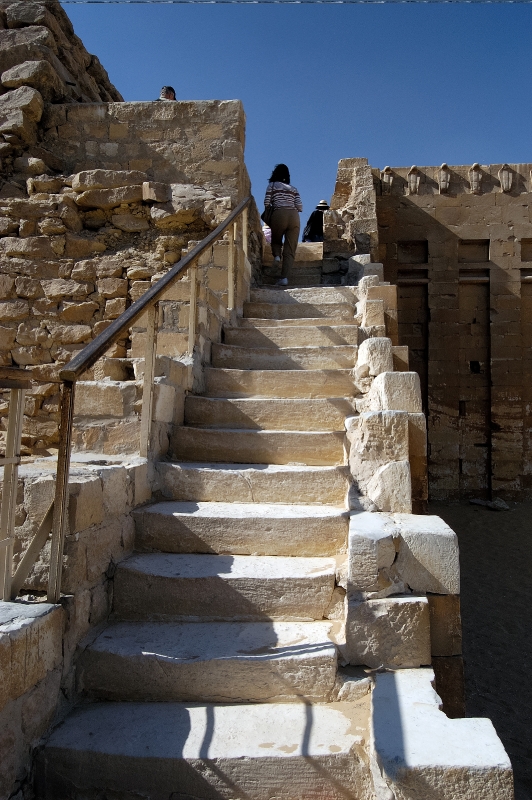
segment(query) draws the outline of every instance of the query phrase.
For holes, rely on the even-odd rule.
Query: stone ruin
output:
[[[421,381],[402,338],[397,286],[384,280],[377,178],[365,159],[342,160],[322,245],[300,245],[290,289],[271,289],[272,270],[254,203],[237,254],[234,309],[229,307],[230,239],[222,237],[203,253],[197,266],[197,326],[190,342],[191,281],[188,274],[170,287],[160,305],[149,458],[138,455],[147,343],[146,314],[77,383],[61,602],[45,603],[51,545],[46,543],[17,600],[0,604],[0,749],[0,800],[109,800],[199,798],[410,800],[509,800],[513,795],[511,765],[489,721],[464,718],[457,535],[437,517],[425,515],[428,494],[426,428]],[[251,191],[243,155],[245,118],[239,101],[124,103],[96,58],[87,53],[58,2],[0,2],[0,155],[3,167],[0,194],[0,366],[29,369],[34,380],[26,398],[16,515],[15,568],[46,514],[54,493],[60,398],[58,374],[65,365],[223,220]],[[4,432],[10,395],[5,391],[0,413]]]

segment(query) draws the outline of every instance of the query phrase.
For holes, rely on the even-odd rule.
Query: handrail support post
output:
[[[57,472],[52,529],[52,538],[50,556],[50,569],[47,599],[49,603],[57,603],[60,597],[64,543],[68,524],[69,488],[69,476],[75,391],[75,382],[64,380],[62,389],[61,402],[60,437],[57,466]]]
[[[2,506],[0,512],[0,588],[3,600],[11,600],[11,589],[13,565],[13,554],[15,519],[18,482],[18,464],[20,458],[25,389],[12,389],[10,391],[10,402],[7,435],[5,451],[5,460],[2,496]]]
[[[154,385],[155,368],[156,364],[158,307],[160,303],[156,303],[149,307],[147,313],[148,317],[145,356],[141,421],[140,444],[140,456],[144,458],[148,457],[153,409]]]

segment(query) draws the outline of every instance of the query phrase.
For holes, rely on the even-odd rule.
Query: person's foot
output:
[[[276,264],[280,264],[281,260],[282,259],[278,256],[275,256],[273,260],[273,263]]]
[[[281,278],[276,282],[276,286],[287,286],[288,284],[288,280],[285,276],[285,278]]]

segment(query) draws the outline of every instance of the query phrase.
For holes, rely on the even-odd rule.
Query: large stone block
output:
[[[147,177],[144,172],[136,171],[116,171],[100,169],[96,169],[81,172],[75,175],[72,182],[72,188],[78,192],[85,192],[90,190],[113,189],[130,186],[140,186],[147,181]]]
[[[75,414],[90,417],[112,417],[121,418],[131,416],[134,412],[134,406],[137,391],[135,383],[128,381],[107,381],[103,382],[89,381],[78,382],[76,393],[75,406]]]
[[[51,63],[45,60],[27,61],[3,72],[0,79],[3,86],[9,89],[16,89],[25,85],[37,90],[46,102],[58,102],[66,96],[66,87]]]
[[[102,485],[98,477],[77,478],[69,483],[70,494],[69,501],[69,529],[71,535],[97,524],[101,523],[104,517]]]
[[[429,608],[427,598],[418,596],[400,596],[370,600],[360,600],[355,597],[348,599],[346,625],[346,646],[349,663],[356,665],[365,665],[372,668],[384,667],[391,668],[417,667],[430,664],[430,631]]]
[[[51,241],[47,236],[30,236],[23,238],[7,237],[0,239],[0,253],[5,256],[32,259],[54,259],[58,256],[53,249]]]
[[[378,469],[368,483],[366,491],[367,495],[379,511],[385,511],[410,514],[412,509],[412,499],[410,465],[408,461],[391,461]]]
[[[392,462],[408,460],[409,454],[408,443],[408,415],[403,412],[388,411],[362,412],[358,418],[353,418],[353,423],[348,432],[348,437],[350,441],[349,464],[352,475],[360,489],[365,492],[369,483],[375,476],[378,469]],[[392,510],[387,508],[382,510]]]
[[[22,86],[0,96],[0,118],[8,117],[15,112],[21,111],[32,122],[38,123],[42,116],[44,105],[43,99],[39,91],[29,86]]]
[[[415,591],[443,594],[459,594],[460,588],[459,553],[457,535],[440,517],[405,514],[395,514],[394,519],[399,528],[401,542],[396,567],[403,580]]]
[[[91,208],[110,209],[125,204],[140,202],[142,199],[142,185],[130,185],[128,186],[111,189],[97,189],[84,191],[76,197],[76,203],[82,208]]]
[[[384,372],[376,377],[364,404],[369,407],[363,410],[394,410],[418,413],[422,411],[420,383],[418,374],[414,372]]]
[[[45,677],[46,673],[59,665],[62,657],[62,639],[63,615],[60,607],[47,604],[28,605],[18,603],[2,602],[0,606],[0,663],[2,678],[0,685],[0,709],[10,700],[16,699],[32,688]]]
[[[439,708],[440,699],[432,687],[435,675],[431,669],[405,670],[376,675],[376,685],[372,694],[373,711],[372,716],[373,736],[376,761],[389,797],[393,796],[397,800],[442,800],[446,798],[465,800],[512,800],[514,795],[511,763],[489,719],[450,720]]]
[[[394,542],[395,527],[392,516],[365,512],[351,515],[349,527],[347,592],[371,591],[376,586],[380,570],[388,570],[392,565],[396,556],[396,550]]]
[[[394,367],[393,363],[392,344],[390,339],[386,337],[379,337],[377,338],[370,338],[363,341],[358,350],[356,370],[355,374],[357,379],[377,376],[383,372],[393,372]]]

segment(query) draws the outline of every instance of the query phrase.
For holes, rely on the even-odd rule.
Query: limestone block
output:
[[[92,338],[92,330],[90,326],[86,325],[62,325],[49,322],[47,326],[53,340],[60,343],[71,344],[86,342]]]
[[[95,239],[81,236],[75,236],[71,233],[66,234],[66,241],[65,256],[69,258],[84,258],[92,254],[105,251],[106,247],[104,243]]]
[[[7,142],[10,136],[16,137],[15,144],[21,142],[27,145],[31,145],[35,143],[37,139],[37,124],[32,120],[21,110],[13,110],[9,114],[0,116],[0,132]]]
[[[0,319],[5,322],[10,321],[15,321],[28,318],[29,314],[29,304],[27,300],[17,299],[19,300],[11,300],[0,302]]]
[[[70,297],[83,299],[95,289],[91,283],[80,283],[76,281],[57,278],[58,279],[42,280],[42,286],[46,297],[50,300],[61,300],[66,297]]]
[[[67,229],[61,220],[52,218],[47,218],[38,224],[38,228],[40,232],[44,235],[49,236],[61,235],[65,233]]]
[[[456,595],[444,595],[428,594],[431,629],[431,650],[432,656],[441,657],[449,657],[461,655],[462,651],[462,633],[460,607],[460,597]]]
[[[60,664],[62,656],[62,637],[63,615],[61,607],[44,604],[26,605],[7,601],[0,604],[0,665],[3,679],[0,685],[0,709],[9,701],[21,696],[43,679],[46,673]]]
[[[364,412],[358,417],[352,418],[353,424],[348,435],[350,441],[349,464],[351,473],[359,488],[366,492],[369,483],[374,477],[377,470],[392,462],[407,461],[409,456],[408,443],[408,415],[403,412],[383,411],[379,412]]]
[[[0,275],[0,298],[5,299],[13,297],[14,293],[15,283],[15,279],[10,276],[6,275]]]
[[[43,60],[36,61],[26,61],[3,72],[0,79],[3,86],[9,89],[16,89],[25,85],[38,90],[45,102],[59,102],[67,95],[67,90],[65,85],[50,62]]]
[[[356,665],[365,665],[372,668],[384,667],[395,668],[417,667],[430,664],[430,631],[429,608],[426,597],[405,596],[363,601],[354,598],[348,599],[346,625],[346,644],[349,663]]]
[[[367,287],[367,296],[368,300],[383,300],[385,311],[397,310],[397,285],[372,285]]]
[[[94,381],[81,381],[77,384],[75,404],[75,414],[90,417],[112,417],[121,418],[131,416],[134,412],[134,406],[136,399],[136,386],[133,382],[121,381],[98,382]]]
[[[29,347],[18,347],[13,349],[11,354],[14,362],[20,366],[38,365],[52,362],[51,350],[45,349],[41,346],[31,346]]]
[[[379,570],[391,568],[397,553],[394,542],[395,525],[391,516],[377,513],[361,512],[351,516],[349,525],[347,589],[348,593],[358,591],[369,591],[377,584]]]
[[[48,167],[42,159],[25,156],[14,159],[14,165],[15,171],[23,173],[27,175],[41,175],[45,173]]]
[[[144,231],[149,229],[149,224],[146,219],[130,214],[118,214],[112,216],[111,220],[113,225],[120,230],[127,232],[137,232]]]
[[[380,282],[384,280],[383,273],[383,265],[380,263],[371,263],[369,254],[351,256],[348,261],[348,271],[342,280],[342,285],[358,285],[361,279],[366,276],[377,276]]]
[[[84,530],[94,525],[101,523],[104,517],[102,485],[98,477],[82,477],[71,480],[69,487],[70,494],[69,501],[69,529],[71,535]]]
[[[128,284],[127,280],[118,278],[103,278],[97,281],[97,291],[102,297],[107,298],[126,297],[127,295]]]
[[[385,337],[365,339],[359,347],[355,375],[356,378],[369,376],[373,377],[378,375],[383,372],[393,372],[393,366],[392,344],[390,339]]]
[[[99,305],[91,300],[86,302],[80,302],[76,303],[68,302],[63,302],[60,317],[67,322],[80,323],[88,323],[92,318],[95,312],[99,309]]]
[[[201,187],[185,184],[171,184],[172,196],[169,202],[161,204],[154,204],[151,208],[151,217],[157,228],[170,229],[192,223],[197,220],[203,218],[206,201],[217,200],[212,194]]]
[[[426,416],[421,412],[417,413],[408,413],[409,458],[411,470],[412,490],[412,499],[418,501],[426,501],[428,497],[427,447],[427,435]]]
[[[144,504],[150,500],[152,496],[152,488],[148,473],[148,467],[147,463],[142,463],[128,468],[128,474],[134,488],[133,503],[135,507]]]
[[[176,388],[165,383],[163,378],[156,378],[155,383],[153,417],[155,421],[170,423],[174,421],[174,410],[176,403]]]
[[[143,201],[147,202],[151,201],[161,203],[165,203],[171,201],[171,187],[167,184],[147,181],[143,183]]]
[[[437,594],[459,594],[460,588],[459,553],[457,535],[440,517],[398,513],[393,516],[399,530],[401,541],[396,567],[403,580],[415,591],[430,592]]]
[[[45,236],[30,236],[23,238],[7,237],[0,239],[0,254],[9,257],[16,257],[30,259],[56,259],[56,254],[52,247],[50,239]]]
[[[116,171],[100,169],[82,171],[74,176],[72,182],[72,187],[75,192],[84,192],[92,190],[113,189],[117,189],[130,186],[140,186],[147,181],[147,177],[145,173],[138,171]]]
[[[32,742],[44,735],[52,722],[58,704],[61,681],[61,670],[57,668],[48,672],[40,682],[23,696],[21,706],[21,729],[26,740]]]
[[[382,300],[371,300],[367,299],[356,306],[361,305],[362,315],[361,323],[363,327],[380,326],[384,325],[384,305]]]
[[[55,40],[50,30],[43,26],[33,26],[17,30],[9,30],[3,31],[0,43],[0,72],[4,73],[8,69],[29,59],[42,60],[49,60],[62,66],[56,57],[57,47]],[[61,72],[67,72],[63,67]]]
[[[373,410],[394,410],[418,413],[422,411],[420,383],[418,374],[414,372],[386,372],[377,376],[373,383],[367,399]]]
[[[27,26],[45,26],[51,30],[58,38],[64,35],[54,14],[49,11],[43,3],[28,3],[21,0],[18,2],[14,2],[7,5],[6,12],[6,20],[8,28],[23,28]]]
[[[87,208],[110,209],[125,204],[140,202],[142,199],[142,187],[139,185],[130,185],[113,189],[97,189],[84,191],[76,197],[76,203],[82,208]]]
[[[367,484],[366,494],[375,505],[379,511],[384,511],[410,514],[412,509],[411,478],[409,461],[404,460],[391,462],[380,467]]]
[[[127,513],[132,503],[132,494],[129,477],[124,466],[103,467],[99,472],[99,475],[102,483],[104,514],[106,519],[109,517],[118,516]]]
[[[396,345],[392,347],[393,361],[393,371],[409,371],[409,347],[405,345]]]
[[[19,226],[18,221],[13,220],[8,217],[3,217],[3,215],[0,219],[0,236],[5,236],[11,233],[17,232]]]
[[[0,350],[9,350],[14,346],[15,342],[16,332],[16,328],[11,328],[3,326],[0,326]]]
[[[368,275],[362,277],[359,282],[358,289],[358,295],[360,300],[365,300],[368,296],[368,291],[370,287],[379,285],[379,281],[378,276],[374,275]]]
[[[450,719],[438,708],[440,699],[432,687],[435,675],[431,669],[416,669],[377,674],[375,687],[372,694],[372,721],[375,756],[389,793],[397,800],[456,798],[463,800],[512,800],[514,795],[511,763],[489,719]]]
[[[0,96],[0,118],[9,117],[12,113],[21,111],[31,122],[40,122],[44,108],[44,102],[40,93],[35,89],[29,86],[21,86],[20,88],[10,91]]]

